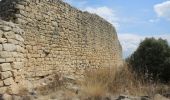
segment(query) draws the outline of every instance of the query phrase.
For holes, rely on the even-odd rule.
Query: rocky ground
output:
[[[10,95],[6,94],[0,95],[0,100],[170,100],[170,93],[160,94],[155,94],[152,96],[142,95],[144,96],[137,96],[121,94],[106,93],[102,95],[98,96],[92,96],[87,94],[89,93],[84,93],[80,85],[74,84],[77,83],[73,80],[68,78],[63,80],[66,83],[60,82],[62,83],[57,83],[58,87],[57,88],[54,84],[50,85],[52,86],[42,87],[32,92],[30,92],[26,94],[22,93],[25,95]],[[46,83],[42,84],[45,85],[45,84]]]

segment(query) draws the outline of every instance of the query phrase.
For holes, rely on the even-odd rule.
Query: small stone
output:
[[[12,70],[10,63],[2,63],[4,64],[0,64],[0,71],[7,71]]]
[[[5,71],[7,72],[1,72],[0,75],[1,73],[1,78],[2,80],[8,78],[12,76],[12,73],[9,71]]]
[[[4,85],[8,86],[14,83],[14,82],[13,78],[8,78],[4,80]]]
[[[5,43],[7,44],[3,44],[3,47],[5,51],[16,51],[17,47],[16,49],[16,45],[12,44],[11,44]]]

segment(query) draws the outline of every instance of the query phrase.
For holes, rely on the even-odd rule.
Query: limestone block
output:
[[[19,34],[15,34],[16,40],[23,42],[24,40]]]
[[[7,94],[3,94],[2,98],[4,99],[2,100],[13,100],[11,95]]]
[[[12,54],[12,57],[16,57],[15,58],[19,57],[18,52],[12,52],[9,54]]]
[[[5,38],[0,38],[0,44],[8,42],[7,41],[7,39]]]
[[[0,87],[0,94],[4,94],[6,92],[7,88],[8,87]]]
[[[12,39],[7,39],[8,43],[17,44],[19,44],[19,41]]]
[[[24,63],[22,62],[13,62],[12,65],[13,68],[16,69],[20,69],[24,67]]]
[[[1,43],[0,45],[0,51],[4,50],[3,49],[3,47]]]
[[[5,38],[10,39],[14,39],[15,37],[15,33],[12,31],[8,31],[10,32],[5,32],[4,34]]]
[[[4,64],[0,64],[0,71],[7,71],[12,70],[11,65],[10,63],[2,63]]]
[[[12,77],[10,78],[8,78],[4,80],[4,85],[6,86],[10,86],[8,85],[14,84],[14,81]]]
[[[2,80],[8,78],[12,76],[12,73],[9,71],[5,71],[7,72],[1,72],[0,75]]]
[[[12,44],[6,43],[2,45],[4,46],[3,47],[5,51],[16,51],[16,49],[17,49],[15,44]]]
[[[0,53],[0,57],[3,58],[7,58],[12,57],[12,54],[10,52],[6,51],[1,51]]]
[[[17,34],[23,34],[25,32],[23,30],[17,27],[12,29],[14,30],[13,31]]]
[[[7,26],[3,26],[2,29],[3,31],[7,32],[11,30],[11,27]]]
[[[7,88],[7,93],[10,94],[18,94],[20,89],[20,87],[15,83],[11,85]]]
[[[0,59],[0,63],[4,63],[5,61],[5,59],[1,58]]]
[[[19,76],[20,75],[19,71],[15,70],[12,71],[13,77],[15,77],[16,80],[16,76]]]
[[[24,5],[17,4],[15,7],[18,9],[25,9]]]
[[[14,62],[15,60],[15,58],[7,58],[6,57],[5,62]]]
[[[4,85],[3,81],[0,81],[0,87],[4,86]]]
[[[0,29],[0,39],[2,37],[3,33],[2,29],[1,31]]]
[[[22,47],[18,45],[17,46],[17,52],[21,52],[24,53],[25,51],[26,50]]]

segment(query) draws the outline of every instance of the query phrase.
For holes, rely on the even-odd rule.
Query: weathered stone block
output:
[[[11,52],[5,51],[1,51],[0,54],[0,58],[7,58],[12,57],[12,56]]]
[[[15,33],[12,31],[8,32],[5,32],[4,34],[5,38],[10,39],[14,39],[15,37]]]
[[[8,78],[12,76],[12,73],[9,71],[5,71],[7,72],[1,72],[0,75],[2,80]]]
[[[22,62],[13,62],[12,65],[13,68],[16,69],[20,69],[24,67],[24,63]]]
[[[4,63],[5,61],[5,59],[1,58],[0,59],[0,63]]]
[[[4,86],[4,85],[3,81],[0,81],[0,87]]]
[[[2,99],[5,100],[13,100],[12,96],[8,94],[3,94]]]
[[[18,4],[15,6],[17,9],[24,9],[25,8],[24,5]]]
[[[7,39],[5,38],[1,38],[0,36],[0,44],[8,42],[7,41]]]
[[[10,86],[8,85],[14,84],[14,81],[12,77],[10,78],[8,78],[4,80],[4,85],[6,86]]]
[[[25,51],[26,50],[22,47],[18,45],[17,46],[17,52],[21,52],[24,53]]]
[[[11,27],[7,26],[3,26],[2,29],[3,31],[7,32],[11,30]]]
[[[8,41],[7,39],[8,43],[17,44],[19,44],[19,41],[12,39],[8,39]]]
[[[17,34],[15,35],[16,39],[17,40],[23,42],[25,40],[20,36],[22,35]]]
[[[14,62],[15,60],[15,58],[7,58],[6,57],[5,62]]]
[[[0,45],[0,51],[4,50],[3,49],[3,47],[1,43]]]
[[[20,87],[15,83],[11,85],[9,85],[11,86],[7,88],[7,93],[10,94],[18,94],[20,89]]]
[[[0,94],[4,94],[6,92],[7,88],[8,87],[0,87]]]
[[[0,71],[7,71],[12,70],[11,65],[10,63],[2,63],[4,64],[0,64]]]
[[[15,44],[10,44],[6,43],[2,45],[4,46],[3,47],[5,51],[16,51],[16,49],[17,49]]]

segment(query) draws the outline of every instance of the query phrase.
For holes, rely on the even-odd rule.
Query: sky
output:
[[[140,42],[147,37],[151,37],[167,39],[169,44],[170,44],[170,0],[64,0],[64,1],[81,10],[91,12],[89,13],[94,13],[102,17],[112,24],[116,28],[119,40],[120,40],[123,50],[123,54],[124,58],[125,58],[132,54],[137,48]]]

